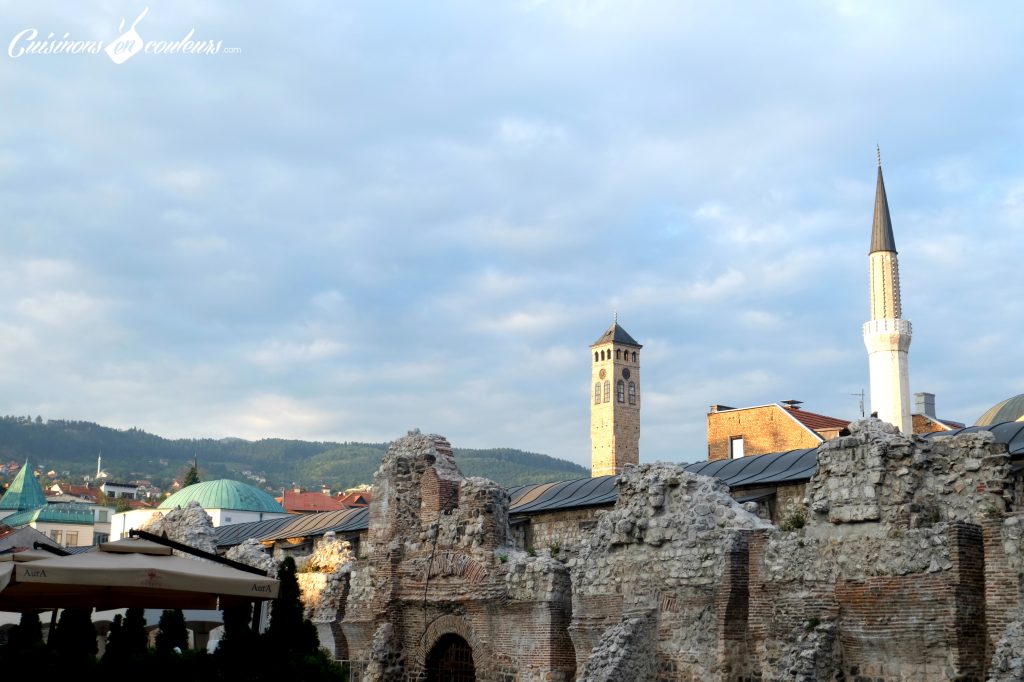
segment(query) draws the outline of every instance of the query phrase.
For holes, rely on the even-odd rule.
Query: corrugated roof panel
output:
[[[295,515],[290,517],[222,526],[216,529],[218,547],[226,547],[239,544],[250,538],[265,541],[283,539],[291,537],[318,536],[330,531],[339,532],[355,532],[367,529],[368,507],[302,515]]]

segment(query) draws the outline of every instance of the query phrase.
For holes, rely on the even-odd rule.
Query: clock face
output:
[[[629,379],[631,375],[630,371],[627,367],[622,370],[622,375],[624,379]]]
[[[605,379],[607,374],[605,369],[602,368],[599,372],[599,378],[603,380],[604,379]]]

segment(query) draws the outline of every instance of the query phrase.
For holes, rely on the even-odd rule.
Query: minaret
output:
[[[639,464],[640,412],[640,375],[639,352],[642,347],[618,324],[616,314],[612,325],[591,347],[592,358],[591,403],[592,477],[621,473],[625,464]]]
[[[869,357],[871,409],[879,418],[898,427],[902,434],[912,434],[908,367],[908,353],[912,331],[910,322],[902,318],[898,262],[887,199],[884,185],[879,151],[875,204],[869,260],[870,274],[871,320],[863,325],[863,335]]]

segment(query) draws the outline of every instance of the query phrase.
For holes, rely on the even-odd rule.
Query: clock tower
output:
[[[621,473],[625,464],[639,464],[640,412],[640,375],[639,352],[642,347],[617,323],[617,314],[612,325],[591,347],[592,371],[590,399],[591,405],[592,477]]]

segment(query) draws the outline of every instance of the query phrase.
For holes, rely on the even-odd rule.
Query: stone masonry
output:
[[[618,498],[613,509],[569,518],[570,535],[549,536],[548,547],[516,548],[509,526],[507,493],[490,481],[461,477],[446,439],[414,432],[394,443],[377,472],[364,558],[353,561],[339,636],[351,659],[365,662],[364,680],[423,680],[439,644],[456,636],[471,650],[475,679],[489,681],[720,680],[724,681],[841,680],[855,682],[1024,680],[1023,634],[1024,514],[1013,510],[1015,486],[1005,448],[985,432],[927,439],[904,436],[875,418],[850,424],[850,433],[821,447],[818,469],[802,495],[788,495],[783,513],[802,520],[781,529],[757,516],[755,504],[738,505],[721,482],[687,472],[675,464],[628,466],[618,479]],[[575,548],[555,545],[578,536]]]

